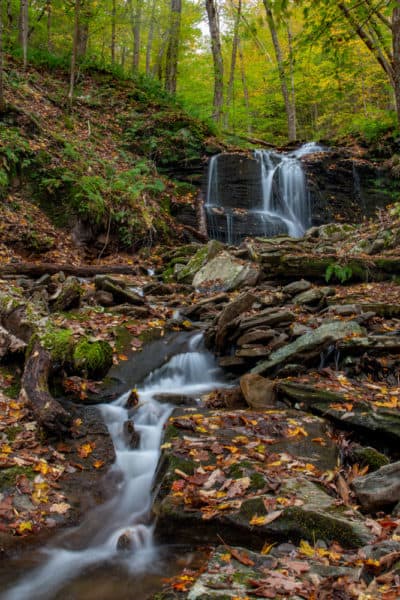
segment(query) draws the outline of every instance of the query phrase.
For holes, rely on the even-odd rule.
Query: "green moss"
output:
[[[15,425],[17,426],[11,426],[6,428],[4,431],[7,437],[8,441],[12,442],[23,429],[21,426]]]
[[[32,480],[36,475],[32,468],[33,467],[27,467],[17,466],[6,469],[2,469],[0,472],[0,491],[4,490],[15,485],[17,478],[21,475],[25,475],[27,478]]]
[[[63,363],[70,362],[72,354],[73,342],[72,330],[62,328],[58,329],[51,326],[47,328],[47,330],[41,337],[40,341],[44,348],[50,352],[53,361]]]
[[[180,434],[179,430],[173,425],[167,425],[164,436],[164,442],[166,443],[170,442],[172,438],[177,438],[181,435]]]
[[[318,540],[329,542],[335,541],[345,547],[350,548],[361,546],[365,543],[365,539],[358,535],[354,528],[344,519],[340,519],[325,513],[320,513],[316,511],[307,511],[298,507],[290,507],[285,509],[279,520],[281,531],[286,532],[288,536],[294,536],[294,541],[299,542],[302,538],[314,543]]]
[[[76,370],[85,376],[91,378],[100,378],[104,376],[112,366],[113,351],[109,343],[105,341],[100,341],[90,342],[83,338],[75,347],[73,354],[73,363]]]
[[[253,472],[250,477],[250,489],[254,491],[254,490],[258,490],[263,488],[265,485],[265,479],[263,475],[257,472]]]
[[[377,469],[390,463],[390,460],[383,454],[371,447],[361,447],[353,450],[353,456],[356,461],[363,467],[368,465],[370,473],[377,470]]]
[[[168,470],[170,477],[170,482],[181,477],[177,474],[175,472],[176,469],[182,471],[188,475],[193,475],[196,466],[194,462],[190,460],[177,456],[174,454],[170,454],[168,457]]]
[[[240,462],[233,464],[229,467],[228,473],[229,477],[236,479],[238,479],[244,476],[246,469],[252,469],[252,464],[248,461],[245,460]]]
[[[262,516],[268,513],[267,512],[262,497],[252,498],[253,499],[245,500],[242,504],[239,513],[243,517],[249,522],[254,515]]]
[[[209,247],[205,246],[197,251],[187,264],[179,273],[177,277],[178,281],[191,283],[195,274],[199,271],[204,264],[207,258],[208,254],[208,248]]]

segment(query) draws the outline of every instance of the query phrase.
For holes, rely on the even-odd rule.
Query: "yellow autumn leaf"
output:
[[[39,472],[43,475],[46,475],[50,470],[50,468],[48,464],[43,460],[42,460],[33,467],[33,470]]]
[[[1,452],[5,454],[8,454],[12,452],[12,450],[11,446],[7,444],[3,444],[1,447]]]
[[[264,544],[263,549],[262,547],[261,554],[264,555],[268,555],[272,549],[276,544],[277,543],[273,543],[269,544]]]
[[[267,519],[266,520],[266,515],[262,516],[254,515],[251,519],[249,523],[252,525],[261,526],[265,524]]]
[[[78,448],[78,453],[81,458],[86,458],[92,453],[94,448],[95,448],[95,444],[90,442],[85,444],[84,444]]]
[[[93,463],[93,467],[97,469],[99,469],[104,466],[105,462],[101,460],[97,460]]]
[[[314,549],[313,549],[307,541],[303,540],[301,540],[299,548],[300,553],[308,557],[313,557],[315,553]]]
[[[23,533],[28,531],[32,531],[33,527],[32,522],[30,521],[24,521],[26,522],[21,522],[18,526],[17,531],[19,534],[23,534]]]

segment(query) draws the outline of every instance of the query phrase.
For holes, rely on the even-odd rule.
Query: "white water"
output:
[[[257,217],[262,226],[263,234],[267,236],[285,233],[294,238],[302,237],[311,224],[311,211],[306,180],[302,164],[300,159],[306,155],[326,150],[314,142],[310,142],[287,154],[274,151],[260,150],[255,151],[254,155],[260,166],[260,179],[262,191],[262,206],[252,208],[250,212]],[[221,207],[221,202],[219,196],[219,183],[218,160],[220,155],[211,157],[208,173],[206,209],[210,214],[215,207],[223,209],[226,218],[225,235],[227,243],[233,243],[235,235],[235,216],[232,207]]]
[[[307,229],[311,224],[311,211],[306,180],[300,158],[308,154],[324,151],[317,143],[311,142],[304,145],[292,153],[283,154],[272,151],[260,150],[255,151],[255,157],[259,163],[262,188],[262,208],[253,212],[259,215],[260,220],[265,224],[265,235],[270,235],[276,233],[287,232],[289,236],[296,238],[302,237]]]
[[[157,559],[158,550],[153,540],[154,526],[150,517],[152,484],[159,456],[159,449],[163,426],[174,407],[169,404],[161,404],[153,398],[158,393],[197,395],[224,385],[222,378],[218,381],[219,372],[211,355],[205,352],[202,345],[202,334],[197,334],[190,340],[188,352],[176,355],[167,363],[149,376],[139,390],[139,405],[133,415],[135,428],[140,434],[140,444],[138,449],[133,450],[127,445],[123,431],[124,424],[132,415],[125,405],[130,392],[126,393],[113,403],[99,406],[115,446],[116,461],[112,469],[120,475],[120,483],[116,485],[114,497],[104,505],[91,511],[81,525],[63,536],[61,546],[45,548],[46,560],[42,566],[31,572],[11,589],[0,595],[1,600],[49,600],[69,581],[77,577],[83,570],[92,565],[117,563],[131,573],[137,573],[149,570]],[[118,540],[123,533],[131,539],[131,549],[123,552],[117,549]]]

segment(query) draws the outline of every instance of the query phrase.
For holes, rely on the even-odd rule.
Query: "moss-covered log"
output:
[[[48,380],[51,369],[52,362],[50,353],[36,340],[31,346],[25,365],[22,381],[21,395],[31,406],[36,419],[45,430],[59,435],[66,432],[71,423],[72,419],[71,415],[51,395],[48,388]]]
[[[283,278],[288,280],[298,278],[300,272],[303,278],[314,280],[325,280],[329,268],[333,265],[337,265],[337,271],[340,275],[340,268],[339,259],[334,255],[290,254],[282,252],[278,253],[265,253],[261,255],[261,260],[263,273],[268,279]],[[390,279],[400,273],[400,257],[387,256],[378,258],[368,257],[355,257],[348,260],[342,265],[346,268],[346,283],[361,281],[380,281]]]

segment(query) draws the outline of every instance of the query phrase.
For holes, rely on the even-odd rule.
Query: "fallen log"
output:
[[[50,353],[42,347],[39,341],[35,341],[25,364],[24,372],[22,377],[21,398],[30,405],[36,419],[39,423],[46,431],[59,435],[66,433],[72,421],[71,415],[62,407],[60,403],[51,396],[48,387],[48,380],[52,364]]]
[[[139,272],[139,268],[131,265],[87,265],[79,266],[68,264],[40,263],[36,264],[30,263],[17,263],[19,262],[0,266],[0,276],[5,275],[26,275],[32,277],[39,277],[46,274],[52,275],[63,271],[67,275],[74,275],[78,277],[92,277],[98,274],[108,274],[137,275]]]

